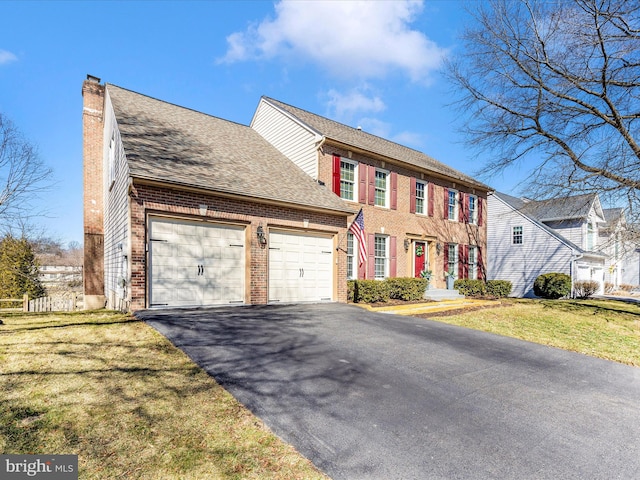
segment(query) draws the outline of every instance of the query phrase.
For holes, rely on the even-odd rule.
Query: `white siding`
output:
[[[556,231],[563,237],[580,248],[586,249],[586,222],[582,219],[573,219],[571,220],[567,220],[548,222],[543,222],[549,227]]]
[[[314,179],[318,179],[318,164],[317,143],[322,138],[314,132],[304,127],[283,112],[262,100],[261,101],[250,126],[282,153],[297,165],[306,173]]]
[[[640,285],[640,253],[636,250],[635,245],[626,245],[625,253],[620,263],[622,272],[620,280],[622,284],[632,285],[636,286]]]
[[[107,88],[104,116],[104,152],[103,156],[104,200],[104,258],[105,294],[107,301],[107,308],[116,309],[128,309],[129,297],[130,267],[130,232],[128,187],[129,172],[124,151]],[[114,137],[114,155],[110,158],[110,145]],[[113,158],[113,181],[111,180],[112,174],[111,158]]]
[[[543,273],[556,272],[570,274],[572,252],[571,248],[521,214],[517,212],[493,195],[488,197],[487,244],[487,279],[506,280],[512,281],[513,287],[511,295],[516,297],[533,296],[533,284],[537,276]],[[512,231],[514,226],[523,226],[523,243],[519,245],[512,245]]]

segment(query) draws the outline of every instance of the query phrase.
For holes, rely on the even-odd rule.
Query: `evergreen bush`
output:
[[[568,296],[571,292],[571,279],[569,275],[562,273],[553,272],[539,275],[534,282],[534,293],[536,296],[548,299],[556,299]]]

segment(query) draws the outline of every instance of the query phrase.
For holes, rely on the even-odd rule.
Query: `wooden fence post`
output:
[[[29,310],[29,300],[28,295],[26,292],[23,296],[23,312],[28,312]]]

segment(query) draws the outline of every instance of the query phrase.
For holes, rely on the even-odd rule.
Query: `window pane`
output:
[[[386,266],[387,262],[386,253],[386,237],[376,236],[374,245],[375,267],[375,279],[382,279],[386,278]]]
[[[523,242],[523,227],[521,226],[516,226],[514,227],[513,228],[513,244],[522,244]]]
[[[476,223],[476,197],[472,196],[469,196],[469,219],[470,223]]]
[[[354,200],[355,172],[355,165],[351,163],[347,162],[341,161],[340,166],[340,197],[349,200]]]
[[[451,220],[457,220],[456,215],[456,203],[457,192],[453,191],[450,190],[448,194],[448,218]]]
[[[385,172],[377,171],[375,173],[375,206],[386,206],[387,175]]]
[[[416,182],[416,190],[415,194],[416,200],[416,213],[425,214],[425,199],[424,195],[425,189],[425,184],[420,182]]]
[[[448,244],[448,272],[454,275],[458,274],[456,270],[457,263],[457,249],[455,244]]]
[[[354,236],[352,233],[348,233],[347,236],[347,278],[350,279],[354,278]]]

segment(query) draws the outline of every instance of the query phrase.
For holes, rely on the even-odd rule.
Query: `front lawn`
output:
[[[502,302],[504,306],[458,313],[435,318],[439,321],[530,341],[636,366],[640,366],[640,306],[612,300],[543,300],[509,299]],[[434,318],[426,313],[420,317]]]
[[[101,311],[90,313],[60,314],[3,314],[0,330],[0,453],[78,454],[81,479],[304,479],[326,478],[292,448],[277,438],[255,417],[185,355],[149,326],[127,315]]]

